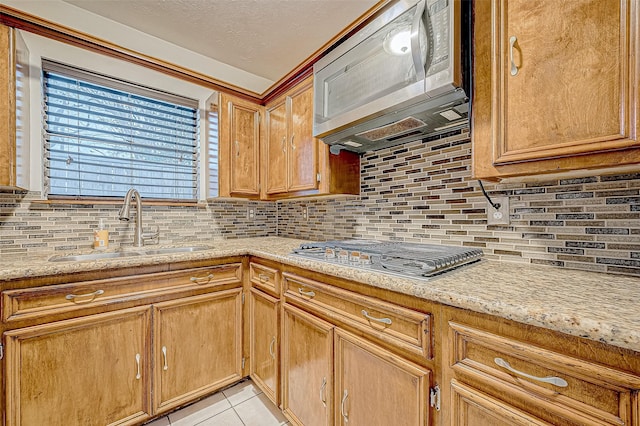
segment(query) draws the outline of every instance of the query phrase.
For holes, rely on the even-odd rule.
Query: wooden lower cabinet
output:
[[[451,405],[453,415],[452,426],[551,426],[551,424],[540,420],[520,411],[498,399],[492,397],[478,390],[460,383],[452,379],[451,386],[451,392],[452,394]]]
[[[249,294],[250,312],[250,376],[263,391],[268,398],[277,405],[279,404],[279,332],[279,300],[272,297],[252,287]]]
[[[6,346],[6,425],[45,425],[49,426],[96,425],[122,425],[139,424],[151,414],[149,387],[151,370],[150,355],[150,308],[146,306],[105,314],[100,314],[5,332]]]
[[[155,362],[154,381],[154,414],[159,413],[184,404],[242,378],[242,288],[235,289],[175,300],[154,305],[154,358]]]
[[[283,310],[282,339],[282,409],[293,424],[304,426],[324,426],[333,424],[333,325],[290,305],[285,304]]]
[[[429,397],[430,371],[416,365],[365,340],[340,329],[336,329],[335,334],[335,423],[344,426],[359,425],[376,426],[399,425],[429,425]]]

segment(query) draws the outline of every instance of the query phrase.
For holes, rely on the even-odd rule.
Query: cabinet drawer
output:
[[[508,397],[509,403],[553,424],[562,425],[617,425],[630,424],[635,391],[640,388],[640,377],[587,361],[569,356],[458,323],[449,322],[449,331],[452,347],[450,365],[459,380],[469,382],[498,398]]]
[[[268,293],[278,297],[280,296],[280,283],[277,270],[263,265],[251,262],[250,265],[250,279],[253,286],[259,288]]]
[[[432,358],[431,339],[431,316],[396,305],[291,274],[283,273],[285,295],[318,314],[325,317],[345,324],[370,335],[393,346],[407,350],[427,358]]]
[[[157,295],[178,293],[191,289],[219,286],[224,284],[241,283],[242,268],[240,263],[226,265],[198,268],[177,271],[107,279],[6,291],[2,292],[2,320],[8,322],[36,318],[40,316],[71,312],[92,307],[116,303],[120,301],[130,301]]]

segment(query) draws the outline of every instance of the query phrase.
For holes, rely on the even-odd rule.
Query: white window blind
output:
[[[133,186],[144,198],[170,200],[196,200],[198,196],[198,105],[196,101],[49,61],[43,61],[45,176],[48,196],[93,197],[121,197]]]
[[[219,122],[217,106],[211,104],[211,106],[207,113],[208,123],[208,148],[209,152],[208,157],[208,165],[209,169],[208,174],[208,197],[211,198],[217,197],[219,193],[218,166],[218,158],[219,136],[218,124]]]

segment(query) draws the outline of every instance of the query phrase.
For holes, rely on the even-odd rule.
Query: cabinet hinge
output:
[[[245,367],[245,357],[243,357],[241,362],[242,366],[243,371]]]
[[[4,357],[4,348],[2,344],[0,344],[0,359],[1,361]]]
[[[430,406],[434,408],[435,408],[436,411],[440,411],[440,401],[441,403],[440,390],[439,385],[436,384],[433,388],[430,389]]]
[[[243,292],[241,296],[241,302],[243,306],[245,302],[245,295]]]
[[[318,183],[322,182],[321,181],[321,173],[317,173],[317,174],[316,178]]]

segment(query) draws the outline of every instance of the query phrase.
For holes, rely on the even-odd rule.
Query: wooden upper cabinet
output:
[[[0,187],[17,188],[28,188],[28,170],[25,163],[28,159],[26,155],[25,147],[28,142],[28,61],[29,53],[26,45],[17,31],[7,26],[0,24],[0,79],[2,83],[0,87]]]
[[[327,145],[313,137],[313,77],[309,77],[266,106],[266,130],[263,145],[263,157],[267,160],[262,164],[265,184],[262,199],[273,199],[309,195],[348,194],[359,194],[360,184],[360,163],[358,155],[350,152],[341,151],[339,155],[331,155]]]
[[[563,172],[585,169],[599,169],[640,163],[640,142],[637,135],[639,118],[638,68],[639,44],[638,35],[639,13],[637,0],[588,0],[559,2],[552,0],[494,0],[490,2],[475,2],[474,47],[474,82],[472,130],[475,177],[496,180],[507,177]]]
[[[260,140],[260,126],[262,106],[221,92],[219,106],[219,190],[220,196],[235,196],[247,198],[258,198],[260,194],[259,152]]]

